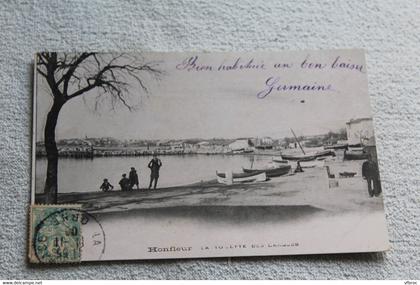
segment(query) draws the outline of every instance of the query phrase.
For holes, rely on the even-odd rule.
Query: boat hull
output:
[[[267,180],[267,177],[265,172],[263,171],[259,171],[261,172],[251,173],[233,173],[231,182],[229,178],[228,179],[225,173],[222,173],[216,172],[216,177],[218,182],[222,184],[230,184],[235,183],[233,184],[241,183],[258,182],[262,182]]]
[[[309,161],[314,160],[317,158],[327,156],[335,156],[335,152],[331,150],[322,150],[324,151],[320,151],[313,154],[297,155],[290,155],[284,154],[281,155],[284,160],[299,161]]]
[[[269,169],[251,169],[243,168],[244,173],[258,173],[262,171],[266,173],[266,176],[270,178],[273,177],[278,177],[289,173],[291,169],[291,166],[289,165],[285,165],[285,166]]]
[[[364,160],[368,159],[368,154],[364,152],[360,151],[346,151],[344,154],[344,160]]]
[[[272,161],[276,163],[285,164],[289,163],[288,162],[288,161],[281,158],[273,158]]]
[[[348,148],[348,144],[338,144],[334,145],[324,146],[324,149],[327,150],[331,150],[346,149]]]

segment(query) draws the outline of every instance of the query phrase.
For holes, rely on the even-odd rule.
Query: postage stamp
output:
[[[81,205],[32,205],[30,215],[29,261],[32,263],[77,263],[81,261],[81,249],[82,241],[81,228],[82,216],[80,211]]]

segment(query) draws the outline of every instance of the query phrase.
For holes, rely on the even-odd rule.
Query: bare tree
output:
[[[120,103],[131,111],[135,108],[132,99],[133,92],[129,92],[130,83],[137,83],[144,94],[148,92],[144,80],[145,75],[158,76],[161,72],[155,68],[153,63],[148,63],[139,57],[125,54],[102,54],[98,53],[60,54],[53,52],[44,52],[37,55],[37,71],[46,81],[53,99],[53,103],[48,113],[44,133],[45,148],[48,162],[44,192],[45,196],[45,203],[57,203],[58,185],[57,181],[58,163],[58,151],[55,136],[56,127],[60,111],[65,103],[74,98],[85,95],[94,96],[95,102],[95,109],[102,103],[107,102],[112,109]]]

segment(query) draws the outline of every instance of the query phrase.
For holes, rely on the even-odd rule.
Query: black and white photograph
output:
[[[77,205],[92,218],[82,232],[85,241],[81,253],[81,261],[311,254],[384,251],[389,248],[372,114],[368,91],[368,73],[363,50],[325,50],[317,51],[254,52],[104,53],[66,53],[42,52],[35,55],[34,82],[34,100],[32,205]],[[87,239],[86,235],[96,231],[99,239]]]

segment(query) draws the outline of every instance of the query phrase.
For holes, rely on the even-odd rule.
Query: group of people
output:
[[[119,182],[120,187],[121,191],[129,191],[135,189],[140,190],[139,183],[139,178],[136,168],[132,167],[127,178],[126,173],[122,174],[122,177]],[[148,189],[151,189],[153,184],[153,189],[156,189],[159,176],[159,171],[162,165],[161,160],[156,156],[158,155],[153,155],[153,159],[148,163],[148,167],[151,172],[150,176],[150,180]],[[114,186],[109,182],[107,178],[104,178],[102,183],[99,189],[105,192],[110,191],[114,189]]]

